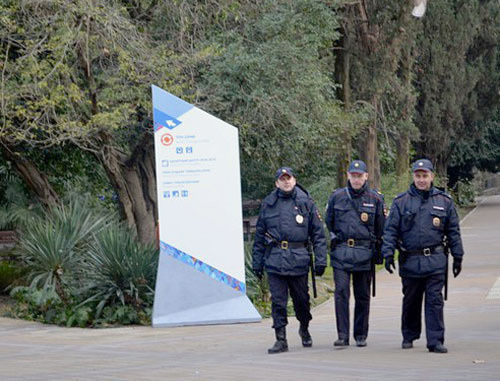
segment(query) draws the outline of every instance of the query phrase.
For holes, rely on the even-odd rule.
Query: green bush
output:
[[[102,215],[87,207],[84,199],[73,196],[67,205],[59,205],[47,210],[41,215],[34,217],[26,223],[26,228],[22,233],[16,253],[26,267],[29,281],[32,287],[45,288],[49,287],[56,291],[63,301],[70,297],[73,293],[73,289],[81,287],[78,280],[86,278],[82,271],[83,257],[82,253],[86,248],[92,235],[102,229],[110,223],[112,217]]]
[[[18,285],[22,283],[23,269],[16,263],[13,261],[8,260],[4,261],[0,261],[0,293],[4,293],[13,285]]]
[[[90,326],[114,324],[148,323],[151,318],[155,281],[158,262],[158,251],[153,244],[145,245],[139,243],[129,229],[116,222],[114,214],[104,215],[101,211],[94,208],[85,198],[73,196],[65,205],[56,206],[30,219],[15,251],[17,257],[23,265],[29,286],[15,288],[10,294],[16,301],[16,315],[20,317],[69,326]]]
[[[455,185],[454,189],[451,190],[452,195],[455,202],[458,206],[463,207],[467,207],[475,205],[475,200],[476,192],[474,184],[472,182],[464,180],[459,180]]]
[[[158,264],[158,251],[153,244],[147,245],[139,244],[129,230],[118,224],[114,224],[96,235],[90,244],[86,253],[86,259],[84,267],[88,277],[90,297],[84,303],[92,301],[97,302],[96,317],[98,318],[106,305],[122,304],[120,306],[131,305],[137,309],[152,305],[156,275]]]

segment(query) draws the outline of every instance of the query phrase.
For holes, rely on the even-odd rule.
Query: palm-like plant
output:
[[[139,243],[129,229],[120,224],[115,224],[98,233],[88,247],[87,258],[85,263],[86,271],[91,280],[90,291],[91,295],[84,303],[92,301],[97,302],[96,319],[101,313],[103,308],[107,305],[112,305],[118,302],[123,305],[130,304],[137,308],[141,307],[152,302],[158,262],[158,251],[153,244],[146,245]]]
[[[82,252],[94,234],[110,223],[112,216],[100,215],[88,207],[83,199],[73,196],[67,205],[59,205],[47,210],[44,215],[35,217],[28,221],[25,230],[21,236],[17,252],[23,262],[27,265],[28,277],[32,287],[50,288],[55,290],[62,300],[66,300],[68,296],[66,290],[71,290],[76,280],[82,278],[79,274],[83,268],[82,264],[83,260]]]

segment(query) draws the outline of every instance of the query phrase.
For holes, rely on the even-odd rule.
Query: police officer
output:
[[[312,341],[308,328],[311,319],[308,289],[308,275],[311,259],[308,249],[308,240],[313,244],[315,256],[315,273],[319,276],[323,275],[326,265],[326,242],[321,219],[313,201],[306,191],[297,184],[295,176],[291,168],[283,167],[276,172],[275,179],[276,189],[263,200],[257,224],[253,252],[253,269],[256,275],[261,279],[264,268],[267,271],[271,295],[273,326],[275,330],[276,342],[267,352],[271,354],[288,351],[286,336],[288,292],[291,295],[296,316],[300,323],[299,333],[304,347],[312,347]]]
[[[399,249],[399,273],[402,279],[403,293],[402,322],[403,349],[413,348],[413,341],[420,338],[421,330],[421,314],[423,297],[425,294],[425,318],[427,347],[430,352],[446,353],[448,349],[444,345],[443,297],[442,292],[447,269],[447,257],[443,243],[446,237],[453,259],[453,273],[455,277],[460,273],[463,253],[458,217],[451,197],[443,191],[433,186],[434,173],[432,163],[426,159],[419,159],[412,165],[413,182],[406,192],[396,197],[393,203],[385,226],[382,251],[385,259],[385,267],[391,274],[394,267],[394,250]]]
[[[382,263],[382,258],[380,252],[380,244],[385,220],[384,211],[384,202],[381,194],[369,188],[367,168],[365,162],[355,159],[350,165],[347,172],[348,182],[346,187],[335,190],[330,197],[327,206],[326,221],[330,234],[331,245],[330,262],[334,270],[335,294],[335,309],[338,339],[334,342],[334,346],[349,346],[349,313],[350,283],[352,277],[355,303],[353,335],[357,346],[362,347],[366,346],[366,340],[368,335],[370,299],[370,284],[375,262]]]

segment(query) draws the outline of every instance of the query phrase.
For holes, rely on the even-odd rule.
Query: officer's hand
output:
[[[459,275],[462,269],[462,258],[454,258],[453,263],[453,269],[452,267],[453,274],[455,278]]]
[[[333,251],[334,251],[335,248],[337,243],[336,239],[331,239],[330,242],[330,250]]]
[[[394,256],[389,256],[385,258],[385,268],[388,272],[392,274],[393,272],[393,268],[395,271]],[[392,267],[392,270],[391,268]]]
[[[315,266],[315,275],[320,277],[324,274],[325,270],[326,267],[324,266],[319,265]]]
[[[263,275],[263,270],[261,269],[253,269],[253,271],[256,277],[260,280],[262,279]]]
[[[376,253],[375,254],[375,264],[378,265],[379,265],[383,264],[383,257],[381,253],[382,252],[378,252]]]

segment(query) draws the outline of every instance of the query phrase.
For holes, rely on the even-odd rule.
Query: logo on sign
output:
[[[174,139],[172,135],[168,133],[161,135],[161,143],[166,146],[168,146],[172,144]]]

